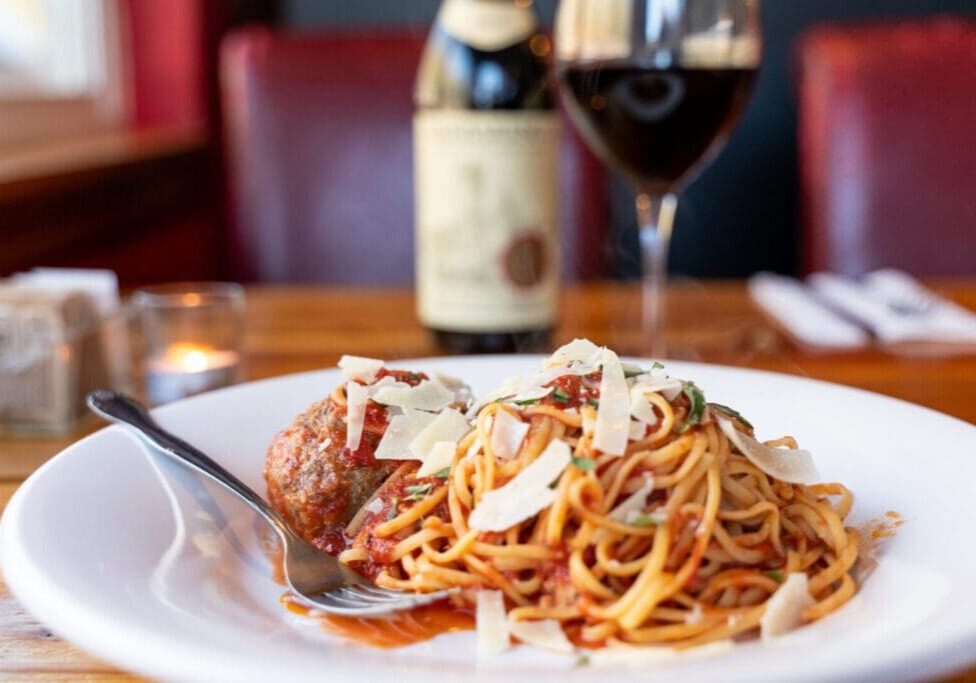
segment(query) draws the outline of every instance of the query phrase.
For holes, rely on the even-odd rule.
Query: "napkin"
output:
[[[931,292],[908,274],[895,270],[882,270],[870,274],[858,281],[827,273],[814,274],[809,279],[809,286],[826,302],[861,322],[883,344],[896,344],[926,342],[945,344],[976,345],[976,314]]]
[[[119,307],[119,287],[117,277],[113,271],[101,270],[35,268],[28,272],[15,274],[7,282],[16,286],[51,292],[69,292],[74,291],[84,293],[92,300],[100,316],[106,318],[116,313]]]
[[[809,289],[797,280],[769,273],[760,273],[749,279],[748,288],[751,297],[756,304],[783,327],[787,333],[804,345],[836,349],[849,349],[863,347],[870,343],[870,336],[863,328],[844,319],[819,302]]]

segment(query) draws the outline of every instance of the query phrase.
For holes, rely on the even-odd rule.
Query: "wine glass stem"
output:
[[[668,253],[677,205],[677,198],[672,194],[657,196],[641,192],[636,201],[643,267],[643,283],[642,330],[652,356],[660,358],[666,356],[666,347],[663,333],[665,320],[665,304],[664,300],[667,275]]]

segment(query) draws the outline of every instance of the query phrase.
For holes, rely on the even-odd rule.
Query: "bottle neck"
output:
[[[498,51],[525,40],[534,34],[538,28],[538,20],[532,3],[516,0],[444,0],[437,18],[437,24],[440,29],[454,38],[476,49],[489,52]]]

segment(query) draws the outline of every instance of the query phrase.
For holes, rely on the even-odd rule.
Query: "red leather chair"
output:
[[[256,27],[230,36],[223,46],[221,71],[231,183],[233,238],[238,277],[267,282],[305,282],[382,285],[411,283],[413,276],[413,219],[412,146],[413,84],[426,36],[424,28],[406,33],[354,34],[283,34]],[[569,276],[602,275],[606,224],[609,220],[604,173],[598,163],[567,135],[564,157],[564,246]]]
[[[881,267],[898,267],[919,275],[971,275],[976,273],[976,22],[939,19],[929,21],[853,26],[826,26],[815,28],[801,38],[798,48],[801,176],[806,270],[827,269],[854,276]]]

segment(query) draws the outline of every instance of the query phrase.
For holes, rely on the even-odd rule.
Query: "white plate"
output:
[[[338,643],[311,622],[285,612],[278,602],[282,589],[270,580],[271,566],[257,546],[257,518],[215,488],[211,498],[175,467],[159,467],[132,437],[112,427],[75,444],[38,471],[14,496],[0,524],[0,563],[13,593],[28,609],[60,635],[88,651],[123,668],[164,679],[385,681],[429,683],[437,680],[502,681],[600,681],[609,672],[522,647],[477,668],[471,633],[453,634],[398,651],[378,651]],[[885,547],[880,564],[856,598],[835,615],[768,645],[753,641],[725,652],[685,656],[614,675],[614,680],[713,681],[911,680],[976,662],[976,553],[972,531],[976,522],[976,427],[918,407],[848,388],[786,376],[712,366],[671,363],[670,373],[698,382],[710,400],[735,406],[754,421],[762,438],[791,434],[813,451],[824,480],[845,482],[857,495],[852,520],[857,525],[895,509],[907,520]],[[307,405],[328,393],[340,377],[332,370],[240,386],[167,406],[155,412],[161,423],[207,452],[261,492],[265,445]],[[521,357],[415,361],[403,365],[463,376],[479,391],[535,366],[537,360]]]

